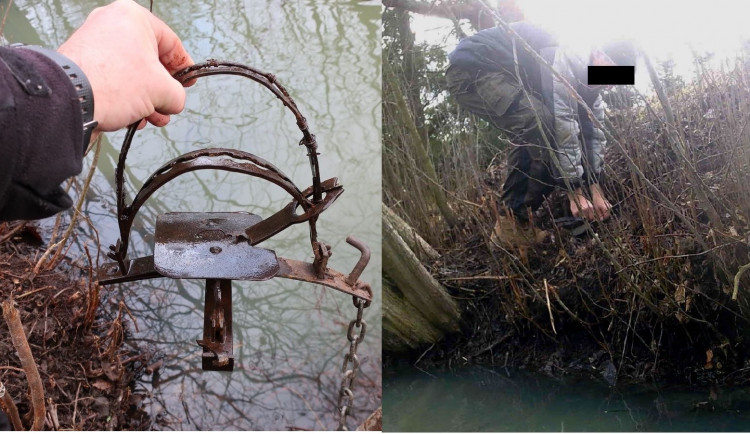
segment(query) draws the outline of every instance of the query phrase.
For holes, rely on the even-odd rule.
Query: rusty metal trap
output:
[[[120,238],[107,255],[116,262],[103,265],[98,272],[99,283],[104,285],[164,277],[174,279],[206,279],[203,338],[197,342],[202,348],[202,366],[204,370],[232,371],[234,366],[232,323],[232,280],[264,281],[274,278],[285,278],[323,285],[353,296],[356,318],[350,322],[347,332],[350,348],[344,358],[337,410],[340,429],[346,429],[346,419],[353,401],[352,387],[360,365],[356,350],[366,334],[366,324],[361,316],[372,300],[372,291],[369,285],[358,278],[370,260],[370,252],[366,245],[350,236],[346,241],[360,252],[359,261],[348,275],[329,268],[327,264],[332,252],[330,246],[317,240],[316,224],[319,216],[344,192],[336,177],[320,181],[316,138],[309,130],[305,119],[284,87],[276,81],[275,76],[241,64],[210,60],[176,73],[174,77],[182,84],[198,78],[213,75],[234,75],[248,78],[268,89],[293,113],[302,135],[300,145],[306,148],[312,172],[312,184],[302,191],[286,175],[268,161],[245,151],[222,148],[201,149],[184,154],[163,165],[147,179],[130,204],[126,203],[124,184],[125,162],[139,122],[130,125],[124,140],[115,173],[118,219]],[[180,175],[196,170],[219,170],[239,173],[263,179],[280,187],[293,198],[288,205],[265,219],[253,214],[242,212],[172,212],[158,216],[155,227],[153,256],[128,259],[129,236],[134,219],[140,208],[153,193]],[[255,246],[293,225],[308,222],[314,261],[310,263],[279,257],[274,251]]]

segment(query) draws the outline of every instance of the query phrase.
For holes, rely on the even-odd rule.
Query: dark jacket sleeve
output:
[[[41,54],[20,48],[0,47],[0,220],[27,219],[37,219],[50,216],[71,206],[73,201],[63,190],[60,185],[64,180],[81,172],[82,167],[83,141],[82,114],[74,87],[64,72],[58,65]]]
[[[473,35],[462,39],[454,50],[449,55],[449,60],[451,64],[467,69],[484,71],[488,72],[506,70],[515,75],[514,54],[513,49],[512,36],[501,27],[494,27],[480,31]],[[557,40],[553,35],[540,27],[528,22],[513,22],[510,27],[538,53],[545,48],[557,46]],[[540,69],[535,56],[523,49],[516,47],[516,54],[522,70],[531,69]]]

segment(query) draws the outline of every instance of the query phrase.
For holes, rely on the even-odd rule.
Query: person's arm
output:
[[[588,115],[584,113],[580,121],[587,124],[587,127],[583,128],[583,138],[586,158],[585,177],[585,181],[591,184],[598,184],[602,175],[604,164],[604,151],[607,142],[604,132],[599,128],[589,119]],[[604,125],[605,121],[605,104],[600,94],[591,106],[591,110],[600,125]]]
[[[1,48],[0,78],[0,220],[44,218],[69,207],[73,203],[58,185],[65,179],[80,173],[82,152],[84,148],[80,106],[73,84],[60,67],[44,55],[22,48]],[[182,111],[185,99],[185,90],[170,74],[194,64],[177,35],[163,22],[131,0],[119,0],[111,4],[94,10],[83,25],[57,50],[82,69],[92,87],[94,99],[94,118],[98,123],[95,133],[117,130],[142,119],[158,126],[167,125],[170,115]],[[31,87],[24,83],[30,77],[35,77]]]
[[[581,186],[582,182],[583,168],[581,164],[582,156],[581,144],[579,140],[580,128],[578,116],[578,103],[567,87],[555,74],[552,81],[552,105],[554,120],[554,130],[557,162],[553,161],[557,168],[558,184],[563,185],[568,184],[575,189]],[[561,76],[571,83],[575,82],[573,72],[568,62],[566,54],[562,48],[559,48],[555,57],[553,67]]]
[[[594,124],[587,116],[585,120],[591,124],[591,128],[584,129],[584,141],[587,163],[584,178],[590,183],[589,187],[591,194],[595,217],[600,220],[605,220],[610,217],[610,211],[612,206],[606,198],[600,185],[604,166],[604,151],[606,144],[606,137],[603,131]],[[592,106],[592,112],[600,125],[604,125],[605,119],[605,105],[600,94],[594,102]]]
[[[594,126],[587,116],[580,116],[578,102],[565,85],[555,76],[553,80],[553,112],[555,124],[555,138],[557,149],[557,169],[559,177],[558,184],[570,185],[571,189],[568,193],[569,205],[572,215],[590,220],[603,220],[609,217],[610,206],[598,184],[598,178],[591,183],[590,188],[592,195],[591,200],[583,194],[584,171],[583,160],[584,146],[589,166],[595,168],[594,173],[598,176],[603,166],[602,150],[606,141],[603,132]],[[556,56],[553,67],[570,83],[575,83],[576,78],[571,63],[577,60],[568,57],[568,54],[561,48]],[[603,123],[604,111],[603,104],[599,96],[593,112]],[[578,138],[581,132],[584,139],[583,145]]]
[[[39,53],[16,48],[0,47],[0,220],[45,218],[71,206],[73,201],[59,186],[65,179],[80,172],[82,167],[83,139],[82,114],[75,90],[68,77],[56,63]]]
[[[578,120],[578,103],[559,77],[553,76],[552,89],[555,143],[557,160],[551,163],[556,167],[557,183],[564,186],[569,185],[571,189],[567,194],[572,215],[589,219],[594,219],[593,204],[583,195],[582,184],[583,168],[581,163],[582,157],[581,145],[578,138],[580,131],[580,126]],[[575,82],[573,72],[563,49],[558,49],[553,66],[558,73],[570,82]]]

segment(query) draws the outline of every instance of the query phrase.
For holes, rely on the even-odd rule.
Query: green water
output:
[[[362,278],[371,283],[377,300],[365,313],[368,334],[360,348],[361,368],[350,427],[378,407],[380,399],[380,183],[380,3],[375,1],[241,1],[155,0],[154,12],[175,29],[196,62],[212,58],[242,62],[275,74],[296,101],[320,144],[321,179],[337,176],[346,191],[318,222],[319,238],[331,244],[334,254],[328,266],[347,273],[358,260],[358,253],[343,241],[351,233],[370,245],[373,259]],[[329,289],[292,281],[235,282],[233,287],[235,366],[234,373],[201,372],[197,339],[201,339],[203,319],[203,282],[160,279],[104,288],[105,305],[125,301],[139,329],[126,342],[125,348],[146,348],[165,360],[158,379],[144,375],[133,390],[146,396],[143,404],[157,429],[334,429],[334,412],[342,360],[348,345],[345,338],[346,326],[355,313],[350,297]],[[137,134],[129,153],[126,180],[131,195],[156,168],[182,153],[205,147],[232,147],[251,152],[275,164],[303,189],[311,184],[310,170],[293,116],[267,91],[251,81],[235,77],[207,77],[188,90],[186,110],[164,129],[149,127]],[[183,175],[157,192],[144,206],[134,225],[130,257],[151,255],[155,216],[168,211],[249,211],[266,217],[286,205],[290,199],[280,188],[255,178],[224,172],[201,171]],[[56,0],[45,2],[13,0],[4,31],[7,41],[59,46],[93,8],[106,1]],[[113,174],[124,133],[107,134],[85,210],[97,231],[82,223],[77,244],[71,252],[75,260],[83,257],[83,243],[98,236],[103,250],[118,239]],[[275,250],[279,256],[308,261],[312,259],[306,226],[298,225],[259,246]],[[88,249],[96,250],[95,242],[88,241]],[[3,11],[9,0],[2,0]]]
[[[411,368],[388,369],[384,372],[383,383],[384,431],[456,431],[479,432],[508,431],[597,431],[748,431],[750,427],[750,390],[737,388],[670,387],[652,384],[611,388],[605,382],[588,379],[554,379],[542,375],[476,367],[466,367],[453,372],[446,371],[426,372]]]

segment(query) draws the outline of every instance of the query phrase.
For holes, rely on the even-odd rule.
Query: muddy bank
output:
[[[123,304],[100,293],[88,267],[63,259],[53,270],[34,272],[34,267],[44,251],[40,237],[32,225],[0,224],[0,301],[11,301],[17,310],[43,387],[43,399],[46,407],[44,430],[144,430],[151,426],[150,418],[141,410],[139,403],[143,397],[133,392],[134,379],[149,366],[151,356],[137,349],[123,347],[123,341],[129,326],[128,311]],[[25,428],[31,426],[32,400],[29,391],[29,382],[10,336],[8,324],[0,320],[0,379],[17,408]]]
[[[465,227],[476,232],[452,250],[444,251],[440,258],[428,265],[433,275],[459,303],[462,311],[462,332],[407,355],[386,354],[386,364],[397,365],[406,360],[423,369],[477,365],[517,368],[556,377],[584,375],[614,384],[663,381],[680,384],[703,385],[715,384],[750,385],[750,344],[745,337],[750,330],[744,296],[732,301],[732,281],[718,268],[717,261],[733,261],[733,268],[747,255],[747,244],[737,240],[731,242],[711,241],[711,253],[724,254],[718,258],[700,249],[687,233],[677,230],[662,238],[662,246],[650,246],[633,210],[619,205],[611,221],[591,225],[591,229],[579,234],[556,223],[566,212],[560,206],[565,199],[561,194],[551,197],[536,215],[536,226],[549,234],[543,242],[527,249],[502,250],[492,246],[488,236],[493,216],[487,211]],[[491,170],[486,184],[488,199],[497,192],[496,178]],[[660,256],[649,252],[648,248],[662,248]],[[476,225],[485,227],[486,231],[476,231]]]

